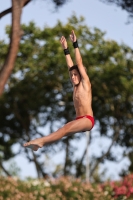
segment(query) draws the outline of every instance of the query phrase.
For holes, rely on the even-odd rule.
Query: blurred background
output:
[[[133,122],[132,118],[133,114],[133,53],[132,44],[133,40],[132,9],[133,4],[127,5],[125,1],[121,1],[121,5],[116,1],[107,1],[91,0],[87,1],[83,0],[55,1],[44,0],[22,1],[27,3],[24,7],[19,5],[14,1],[7,0],[1,3],[0,10],[1,14],[0,27],[0,85],[1,89],[0,106],[0,173],[7,175],[18,176],[22,179],[29,177],[58,177],[64,175],[70,175],[91,181],[100,182],[108,179],[117,180],[129,173],[133,171],[133,152],[132,148],[133,144]],[[73,60],[74,58],[73,49],[68,37],[73,28],[77,35],[82,57],[92,84],[93,98],[93,107],[96,124],[91,133],[78,133],[70,137],[65,138],[51,145],[46,146],[36,152],[23,147],[23,143],[29,140],[47,135],[56,130],[64,124],[75,118],[75,114],[72,99],[72,87],[70,82],[63,52],[59,40],[63,34],[68,40],[69,47]],[[14,2],[12,11],[18,8],[18,13],[14,11],[12,15],[10,10],[3,12],[12,6],[12,2]]]

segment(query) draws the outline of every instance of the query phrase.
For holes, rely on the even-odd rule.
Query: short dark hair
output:
[[[69,68],[69,71],[71,71],[75,69],[79,72],[78,66],[77,65],[73,65],[73,66]]]

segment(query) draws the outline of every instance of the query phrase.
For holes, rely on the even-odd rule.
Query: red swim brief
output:
[[[76,117],[76,120],[83,118],[88,118],[92,123],[92,128],[90,130],[94,127],[95,122],[94,117],[93,117],[89,115],[84,115],[86,116],[82,116]]]

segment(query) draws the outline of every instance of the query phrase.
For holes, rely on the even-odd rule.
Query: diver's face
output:
[[[79,84],[81,79],[79,72],[75,69],[74,69],[70,72],[71,76],[71,80],[73,84],[74,86],[75,84],[75,86]]]

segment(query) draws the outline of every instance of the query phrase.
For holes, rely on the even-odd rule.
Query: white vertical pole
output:
[[[87,147],[86,154],[86,182],[89,182],[89,147],[88,149],[89,139],[90,131],[86,131],[86,142],[87,140],[86,145],[86,149]]]

